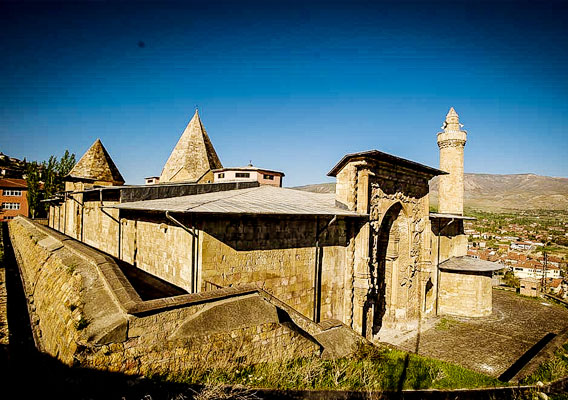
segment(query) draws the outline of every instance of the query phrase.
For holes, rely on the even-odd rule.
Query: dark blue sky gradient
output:
[[[568,177],[568,76],[568,15],[566,2],[296,2],[201,2],[172,3],[86,2],[64,3],[0,2],[0,151],[15,157],[42,160],[52,154],[61,155],[66,147],[80,156],[98,136],[129,183],[142,183],[144,176],[158,175],[196,106],[224,166],[240,166],[251,160],[256,165],[285,171],[285,186],[327,181],[325,175],[345,153],[375,148],[433,166],[438,166],[436,135],[450,106],[454,106],[469,133],[465,156],[465,172],[506,173],[531,173]]]

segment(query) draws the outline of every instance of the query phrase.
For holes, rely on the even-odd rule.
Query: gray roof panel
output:
[[[498,263],[483,260],[467,256],[462,256],[458,257],[451,257],[450,259],[446,260],[439,265],[440,269],[445,270],[457,271],[472,272],[483,272],[494,271],[506,268],[506,266]]]
[[[112,206],[115,208],[129,210],[172,212],[181,213],[236,214],[263,214],[286,215],[332,215],[358,217],[364,217],[368,214],[361,214],[343,209],[335,206],[335,195],[306,192],[271,186],[261,186],[259,187],[208,193],[169,198],[123,203]]]

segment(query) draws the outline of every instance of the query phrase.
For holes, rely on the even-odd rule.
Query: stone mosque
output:
[[[380,341],[393,332],[412,332],[425,319],[446,314],[473,317],[489,316],[492,311],[491,276],[501,265],[467,257],[467,238],[464,232],[464,220],[473,219],[464,215],[464,151],[467,135],[455,110],[451,107],[437,136],[440,158],[439,169],[376,150],[347,154],[332,167],[328,174],[336,179],[336,193],[326,194],[306,192],[281,187],[282,172],[251,166],[224,169],[196,110],[164,166],[157,185],[127,185],[99,139],[86,152],[66,178],[66,191],[50,201],[49,227],[71,239],[88,245],[117,260],[178,288],[181,293],[204,296],[249,285],[260,288],[281,304],[316,324],[337,323],[372,341]],[[439,176],[439,212],[430,212],[429,180]],[[279,184],[271,185],[276,177]]]

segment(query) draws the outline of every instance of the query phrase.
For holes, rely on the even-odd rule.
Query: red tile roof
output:
[[[561,278],[557,278],[555,279],[551,279],[549,283],[547,283],[548,286],[554,288],[556,288],[562,284],[563,279]]]
[[[0,188],[21,188],[26,189],[27,185],[26,180],[22,179],[18,179],[4,178],[5,179],[0,179]]]

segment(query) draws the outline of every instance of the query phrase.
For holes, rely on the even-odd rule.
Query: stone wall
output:
[[[40,350],[53,355],[57,355],[60,360],[67,364],[72,364],[78,344],[81,340],[81,332],[76,328],[81,320],[85,318],[83,313],[84,305],[80,294],[86,280],[94,278],[91,274],[81,274],[77,269],[82,260],[62,248],[62,244],[52,239],[40,231],[32,228],[30,222],[24,225],[21,219],[16,219],[10,222],[10,234],[16,258],[20,267],[20,271],[30,313],[30,319],[34,328],[34,337]],[[59,256],[52,256],[56,250],[61,250]]]
[[[121,259],[149,273],[185,289],[190,293],[192,290],[192,249],[193,243],[191,235],[181,228],[170,223],[164,223],[123,218],[122,223],[121,248]]]
[[[83,216],[83,242],[111,255],[117,257],[119,256],[119,224],[118,220],[119,212],[117,209],[105,208],[118,202],[113,202],[105,201],[103,207],[98,201],[86,201],[84,205]],[[68,204],[70,200],[65,203]]]
[[[316,258],[316,218],[256,217],[243,217],[234,218],[220,218],[202,221],[201,227],[203,234],[201,259],[202,277],[202,289],[207,281],[223,287],[244,283],[256,284],[307,316],[313,317]],[[322,233],[320,240],[322,251],[320,263],[322,268],[321,303],[321,319],[344,319],[344,309],[343,305],[346,253],[345,221],[339,220]],[[330,219],[322,220],[318,222],[320,231]]]
[[[197,366],[218,367],[222,368],[240,362],[250,363],[321,354],[322,349],[332,355],[350,350],[356,340],[342,324],[319,326],[262,290],[251,287],[242,287],[143,301],[110,257],[48,228],[39,226],[26,219],[18,218],[10,222],[10,235],[23,280],[37,348],[68,364],[133,374],[148,374],[161,373],[175,376]],[[337,339],[331,344],[329,337],[337,337],[338,332],[344,341],[337,348]]]
[[[313,317],[316,262],[316,230],[321,231],[320,244],[321,254],[317,262],[322,269],[320,320],[337,319],[346,322],[344,307],[345,264],[347,260],[347,242],[345,220],[339,219],[324,230],[331,218],[299,217],[219,216],[193,221],[178,217],[187,228],[195,225],[196,240],[192,240],[192,234],[159,214],[121,212],[118,224],[119,211],[108,207],[117,202],[105,200],[103,209],[99,200],[85,200],[81,218],[81,206],[74,201],[68,200],[64,205],[51,208],[56,215],[66,208],[75,216],[75,221],[83,218],[83,242],[90,245],[190,292],[203,291],[216,287],[225,287],[246,283],[253,283],[265,289],[307,316]],[[68,222],[65,233],[79,240],[81,236],[80,224]],[[54,228],[58,228],[57,219]]]
[[[492,295],[491,272],[480,273],[468,272],[447,271],[441,270],[440,277],[439,310],[440,314],[447,314],[471,317],[481,317],[490,315],[492,311]]]
[[[450,258],[464,256],[467,254],[467,244],[468,238],[463,232],[463,221],[459,220],[451,221],[451,219],[434,219],[431,225],[432,234],[431,237],[431,261],[434,266]]]
[[[7,347],[9,343],[9,331],[7,315],[7,301],[6,278],[6,273],[5,264],[0,264],[0,357],[4,357],[7,352]],[[0,262],[2,259],[2,250],[3,248],[2,227],[0,223]]]

